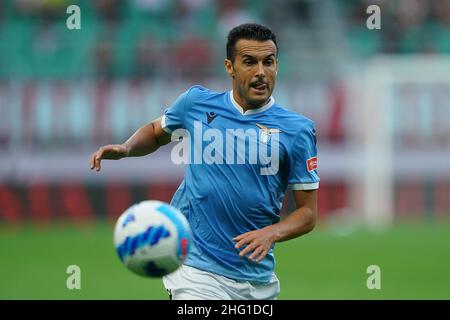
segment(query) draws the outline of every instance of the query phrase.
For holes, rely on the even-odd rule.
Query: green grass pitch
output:
[[[355,230],[344,236],[333,233],[331,228],[320,227],[303,237],[276,245],[276,272],[281,282],[281,293],[278,299],[450,299],[450,225],[446,223],[437,224],[426,223],[422,224],[399,224],[385,232],[372,232],[363,229]],[[126,270],[117,257],[112,244],[112,226],[105,223],[99,223],[83,230],[67,227],[54,227],[42,230],[29,227],[12,230],[4,226],[0,227],[0,299],[169,299],[160,279],[148,279],[137,276]],[[67,290],[66,283],[68,276],[66,270],[69,265],[78,265],[81,269],[81,290]],[[366,273],[368,265],[378,265],[381,269],[381,290],[366,288],[366,280],[370,275]]]

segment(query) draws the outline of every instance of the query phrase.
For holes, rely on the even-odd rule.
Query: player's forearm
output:
[[[144,156],[153,152],[157,150],[163,144],[160,140],[155,133],[155,127],[154,123],[150,123],[140,128],[123,144],[127,150],[127,156],[130,157]]]
[[[300,236],[312,231],[315,225],[316,221],[316,212],[314,209],[306,207],[302,207],[297,209],[277,224],[272,225],[273,230],[275,237],[275,242],[280,242],[292,239]]]

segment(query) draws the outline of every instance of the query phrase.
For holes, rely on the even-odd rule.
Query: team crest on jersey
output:
[[[269,128],[263,125],[257,123],[256,125],[261,129],[260,132],[260,138],[261,142],[266,143],[270,142],[272,133],[278,133],[283,132],[279,129],[277,128]]]

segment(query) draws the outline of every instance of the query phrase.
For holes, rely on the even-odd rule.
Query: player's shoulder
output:
[[[209,98],[223,94],[223,93],[214,91],[201,85],[192,85],[187,91],[189,98],[194,100],[198,99],[202,99]]]
[[[275,107],[273,111],[275,112],[277,117],[284,128],[294,133],[310,132],[315,130],[315,122],[311,119],[302,114],[287,108],[276,103],[274,106]]]

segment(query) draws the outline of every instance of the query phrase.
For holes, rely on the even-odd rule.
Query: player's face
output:
[[[234,97],[241,106],[246,109],[251,109],[259,107],[265,104],[272,94],[275,85],[277,70],[276,47],[273,41],[269,40],[265,41],[258,41],[254,40],[240,39],[235,46],[236,55],[234,61],[225,60],[225,65],[227,71],[233,79],[233,89]]]

